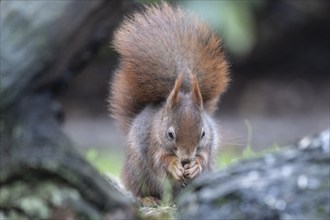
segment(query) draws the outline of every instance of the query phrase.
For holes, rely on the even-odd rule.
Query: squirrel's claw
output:
[[[199,161],[197,160],[195,160],[190,163],[185,165],[184,168],[185,168],[184,175],[187,178],[192,179],[196,177],[196,176],[202,172],[202,167]]]
[[[180,182],[181,184],[181,185],[185,186],[186,184],[185,176],[184,175],[184,171],[185,171],[181,164],[178,161],[177,163],[173,163],[173,165],[169,167],[169,173],[171,174],[172,178],[176,179],[175,180]]]

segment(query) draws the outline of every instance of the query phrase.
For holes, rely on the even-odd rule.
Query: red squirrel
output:
[[[127,137],[128,145],[121,177],[124,185],[133,195],[142,200],[149,197],[158,200],[162,199],[164,179],[168,180],[174,188],[180,188],[202,173],[213,169],[219,138],[215,121],[212,116],[217,107],[218,100],[227,87],[229,80],[228,66],[221,39],[217,35],[207,24],[191,13],[165,3],[157,5],[146,6],[144,12],[138,12],[126,19],[116,31],[114,35],[113,46],[120,56],[120,61],[111,84],[110,107],[113,116]]]

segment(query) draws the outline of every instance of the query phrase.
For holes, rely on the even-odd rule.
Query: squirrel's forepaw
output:
[[[184,176],[187,178],[192,179],[199,175],[202,171],[202,167],[200,161],[196,159],[197,160],[194,160],[188,164],[187,163],[184,167],[185,170],[184,171]]]
[[[182,163],[176,162],[173,163],[173,164],[168,167],[168,170],[172,177],[173,178],[177,181],[181,183],[181,185],[185,186],[186,185],[186,181],[184,175],[184,169],[181,164]]]

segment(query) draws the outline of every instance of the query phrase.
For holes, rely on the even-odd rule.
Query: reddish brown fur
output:
[[[177,77],[181,72],[184,76],[184,88],[187,92],[190,86],[189,79],[189,73],[196,76],[202,96],[205,110],[211,113],[216,110],[217,102],[221,94],[226,90],[229,79],[228,76],[228,67],[223,50],[221,41],[206,23],[202,22],[194,15],[177,8],[173,8],[164,2],[161,6],[154,6],[146,7],[145,13],[138,13],[127,19],[121,27],[116,31],[113,42],[114,48],[118,51],[121,56],[121,61],[113,79],[110,103],[113,116],[118,122],[121,128],[127,133],[133,119],[146,105],[164,101],[170,92]]]

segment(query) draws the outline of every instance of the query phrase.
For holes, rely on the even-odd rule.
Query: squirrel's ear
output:
[[[183,83],[183,76],[181,73],[176,80],[175,83],[174,87],[171,92],[167,99],[166,104],[166,108],[167,110],[171,110],[180,100],[180,98],[179,94],[181,87]]]
[[[198,107],[202,108],[203,106],[203,102],[202,97],[199,86],[198,81],[195,75],[191,74],[189,74],[189,75],[191,82],[192,91],[191,92],[193,101]]]

